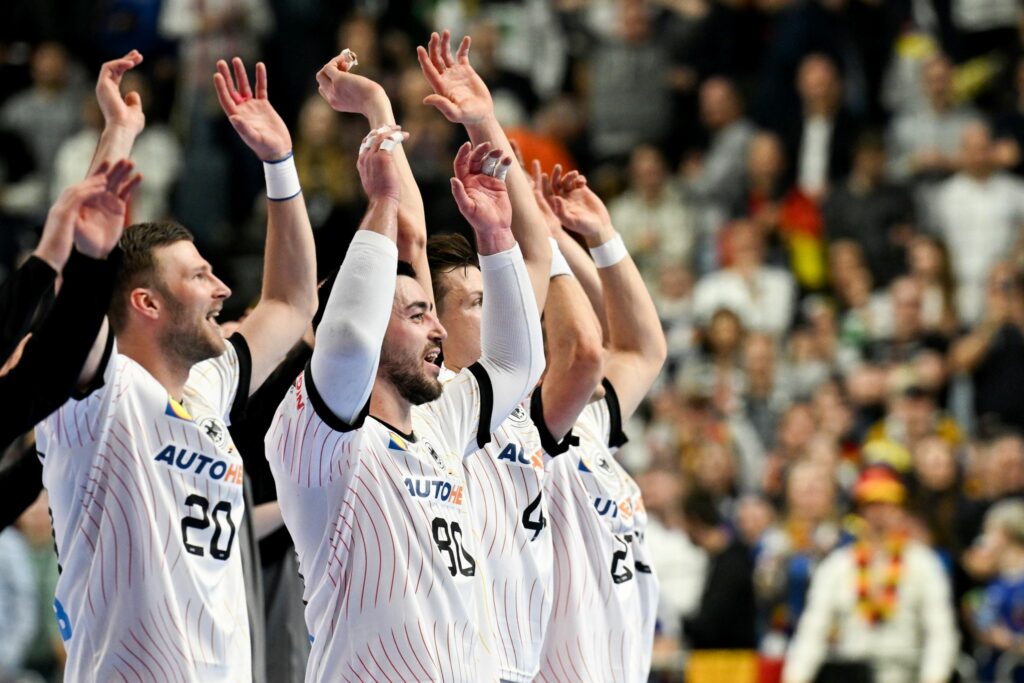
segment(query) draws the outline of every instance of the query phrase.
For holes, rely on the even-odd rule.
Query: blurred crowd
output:
[[[363,124],[335,114],[317,94],[314,74],[327,58],[346,47],[358,54],[359,70],[385,85],[411,138],[404,146],[422,190],[431,232],[468,231],[450,197],[448,176],[461,131],[421,101],[429,92],[413,52],[436,27],[473,36],[473,63],[493,93],[498,114],[528,160],[580,169],[603,199],[655,297],[669,342],[669,363],[619,456],[643,487],[662,596],[654,678],[728,681],[868,680],[865,665],[877,681],[1020,680],[1024,670],[1024,505],[1024,315],[1024,22],[1019,0],[360,0],[351,4],[310,0],[7,0],[0,8],[0,268],[8,270],[31,245],[52,198],[85,174],[102,122],[89,86],[100,62],[137,48],[146,61],[125,77],[125,90],[140,93],[148,120],[133,157],[145,179],[130,211],[134,222],[171,216],[185,223],[237,294],[227,306],[238,313],[258,294],[263,203],[261,170],[218,113],[211,86],[214,60],[228,54],[266,61],[273,102],[288,124],[319,251],[339,255],[364,209],[354,165]],[[61,647],[49,606],[56,574],[44,499],[0,540],[0,670],[59,675]]]

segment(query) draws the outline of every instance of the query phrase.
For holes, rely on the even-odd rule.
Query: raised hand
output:
[[[561,229],[561,222],[550,206],[544,195],[544,177],[539,160],[534,159],[531,164],[530,172],[527,175],[537,205],[547,227],[550,236],[555,237]]]
[[[467,142],[460,148],[454,162],[455,177],[451,179],[452,192],[461,213],[470,223],[476,232],[479,240],[483,236],[510,230],[512,210],[504,180],[513,160],[486,142],[473,147]]]
[[[488,88],[470,64],[468,55],[471,41],[468,36],[464,37],[453,59],[450,46],[450,34],[447,30],[439,37],[437,33],[432,33],[427,50],[421,46],[417,47],[417,56],[425,77],[435,92],[422,101],[437,108],[450,122],[468,125],[479,123],[493,114],[493,102]]]
[[[69,189],[73,194],[74,206],[74,243],[79,252],[92,258],[101,259],[106,257],[115,247],[123,232],[128,198],[141,181],[141,174],[133,174],[134,164],[126,158],[111,166],[105,162],[85,181]]]
[[[351,69],[357,64],[355,53],[345,50],[325,65],[316,75],[320,94],[334,110],[341,112],[355,113],[368,116],[372,107],[387,96],[381,85],[368,78],[352,73]]]
[[[104,63],[100,71],[95,90],[98,103],[107,127],[122,128],[136,136],[144,129],[145,121],[141,99],[137,92],[130,92],[122,97],[120,86],[123,75],[129,70],[139,65],[143,60],[143,56],[137,50],[133,50],[121,58]]]
[[[372,131],[364,138],[359,151],[357,167],[364,190],[371,201],[390,200],[399,203],[401,195],[401,183],[400,176],[391,151],[408,137],[408,133],[402,132],[400,127],[396,125],[383,127]]]
[[[292,142],[288,129],[267,98],[267,78],[265,65],[260,61],[256,66],[255,95],[251,89],[243,61],[236,56],[232,61],[234,80],[226,62],[222,60],[217,61],[217,72],[214,76],[214,84],[220,104],[236,131],[247,145],[264,161],[279,160],[292,151]]]
[[[545,175],[541,178],[544,197],[563,227],[582,236],[589,244],[592,240],[601,243],[614,234],[609,213],[600,198],[589,188],[585,177],[574,170],[563,176],[561,166],[556,165],[550,178]]]

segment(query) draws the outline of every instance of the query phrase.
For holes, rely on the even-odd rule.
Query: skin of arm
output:
[[[135,140],[145,127],[145,120],[141,99],[137,92],[130,92],[123,96],[120,92],[120,85],[123,75],[129,70],[141,64],[143,57],[137,50],[133,50],[121,58],[109,61],[102,65],[95,89],[97,101],[104,118],[104,126],[87,175],[92,175],[100,165],[105,162],[112,164],[115,160],[129,157]]]
[[[667,354],[666,342],[654,304],[632,259],[627,254],[613,265],[597,269],[603,290],[604,308],[609,334],[607,340],[608,355],[605,362],[605,375],[617,391],[624,421],[631,416],[649,390],[661,369]],[[583,237],[588,247],[592,249],[613,240],[616,234],[604,204],[589,188],[584,177],[572,171],[562,179],[557,173],[551,180],[552,192],[547,197],[554,212],[564,227]]]
[[[391,102],[381,85],[363,76],[352,73],[354,54],[344,52],[331,59],[316,75],[321,96],[337,111],[360,114],[366,118],[371,130],[386,128],[394,132],[398,130]],[[399,259],[410,263],[416,272],[417,278],[429,297],[433,297],[426,254],[427,230],[425,212],[422,197],[403,148],[400,144],[392,153],[401,183],[401,196],[398,218],[398,237]]]
[[[445,31],[442,35],[432,34],[428,47],[417,47],[417,54],[424,75],[434,90],[434,94],[426,97],[423,103],[434,106],[450,121],[464,126],[474,147],[486,141],[509,158],[514,157],[514,150],[494,114],[493,102],[486,86],[469,62],[470,37],[464,37],[456,54],[452,56],[449,31]],[[551,252],[547,234],[526,174],[517,164],[511,164],[505,181],[512,208],[512,232],[522,251],[539,308],[543,308],[547,293],[550,269]]]
[[[289,199],[278,201],[268,200],[268,215],[263,280],[260,301],[238,329],[249,345],[252,357],[252,373],[248,394],[253,393],[273,371],[305,332],[317,308],[314,239],[303,197],[300,193]],[[233,127],[242,139],[263,162],[285,158],[292,150],[292,141],[287,128],[267,99],[267,74],[263,63],[256,64],[255,92],[251,89],[243,62],[237,57],[232,60],[234,80],[226,62],[218,61],[214,82],[219,102]]]

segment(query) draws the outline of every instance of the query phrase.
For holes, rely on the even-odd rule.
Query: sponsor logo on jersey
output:
[[[426,450],[437,467],[443,471],[447,469],[444,461],[438,452],[434,448],[430,442],[424,440],[423,445]]]
[[[299,411],[303,410],[305,406],[301,390],[305,373],[300,373],[297,378],[294,384],[296,400],[296,410]]]
[[[204,475],[213,480],[241,486],[243,479],[243,466],[239,464],[230,464],[220,459],[212,458],[206,455],[170,444],[154,456],[154,461],[159,462],[185,472],[190,472],[196,475]]]
[[[608,498],[598,497],[594,497],[593,504],[596,512],[603,517],[607,516],[613,519],[620,518],[627,521],[632,520],[634,513],[634,502],[630,499],[618,501]]]
[[[463,502],[463,486],[441,479],[410,477],[403,482],[410,496],[417,499],[433,500],[455,506],[461,506]]]
[[[527,459],[524,448],[513,443],[508,443],[497,456],[497,460],[521,466],[526,466],[534,468],[536,470],[543,471],[544,467],[542,451],[538,450]]]

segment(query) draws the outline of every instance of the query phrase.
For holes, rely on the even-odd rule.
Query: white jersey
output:
[[[580,443],[552,461],[545,486],[554,547],[554,603],[545,641],[540,672],[536,680],[546,683],[581,681],[592,683],[643,683],[648,681],[657,609],[658,584],[648,558],[644,540],[647,517],[638,485],[613,458],[613,450],[623,443],[617,398],[606,381],[607,397],[586,407],[572,430]]]
[[[498,680],[493,638],[493,616],[489,612],[478,542],[470,513],[462,458],[477,448],[479,425],[490,425],[490,381],[478,366],[465,370],[447,384],[439,400],[413,409],[413,435],[404,434],[370,416],[348,426],[331,412],[312,382],[308,366],[281,403],[267,438],[267,450],[284,520],[294,540],[305,585],[306,623],[313,641],[306,674],[307,682],[368,680],[477,682]]]
[[[37,427],[37,447],[43,463],[43,482],[48,490],[60,570],[54,605],[68,657],[64,678],[69,681],[178,681],[202,683],[251,681],[251,656],[243,577],[236,535],[243,516],[243,466],[226,427],[239,387],[249,387],[249,356],[243,340],[217,357],[193,366],[180,404],[139,364],[109,347],[100,387],[82,399],[71,399]]]
[[[480,542],[481,560],[489,580],[489,595],[495,615],[501,679],[509,681],[532,681],[537,673],[552,601],[553,581],[552,535],[547,520],[547,504],[543,492],[545,472],[550,460],[535,422],[536,411],[529,411],[530,403],[524,400],[491,436],[490,443],[465,460],[475,526]]]

